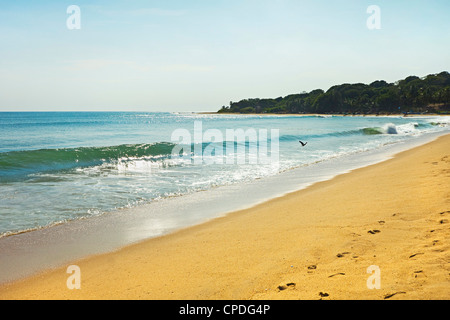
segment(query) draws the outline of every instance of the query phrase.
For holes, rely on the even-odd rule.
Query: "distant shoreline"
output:
[[[383,80],[378,80],[369,84],[359,83],[334,85],[326,91],[318,89],[309,92],[296,93],[276,98],[247,98],[236,102],[230,101],[229,107],[224,105],[217,111],[225,113],[238,112],[247,114],[256,113],[291,113],[348,114],[411,114],[446,113],[450,112],[450,73],[444,71],[438,74],[430,74],[424,77],[410,76],[390,84]]]
[[[317,114],[313,113],[309,114],[287,113],[236,113],[228,112],[224,113],[216,112],[192,112],[195,114],[223,115],[242,115],[265,116],[304,116],[302,117],[309,116],[328,117],[332,116],[351,117],[412,117],[435,116],[450,116],[450,114],[426,113],[428,114],[368,114]]]

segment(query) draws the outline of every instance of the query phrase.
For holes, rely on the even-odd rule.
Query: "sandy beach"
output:
[[[111,253],[95,256],[72,262],[81,270],[81,290],[69,290],[66,284],[68,278],[67,267],[46,271],[36,276],[0,286],[0,299],[244,299],[380,299],[450,299],[450,257],[448,240],[450,236],[450,134],[428,144],[400,153],[392,159],[351,172],[248,209],[164,236],[126,247]],[[379,289],[368,287],[369,269],[372,265],[379,269]]]

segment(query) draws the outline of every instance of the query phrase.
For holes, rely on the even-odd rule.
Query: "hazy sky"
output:
[[[215,111],[232,101],[256,97],[265,98],[282,96],[320,88],[326,90],[334,84],[362,82],[367,83],[380,79],[392,82],[410,75],[422,76],[450,70],[450,0],[371,1],[359,0],[206,0],[122,1],[106,0],[36,1],[26,0],[6,1],[0,0],[0,111],[63,111],[108,110],[139,111]],[[369,5],[377,5],[381,10],[381,30],[369,30],[365,24],[370,15],[366,11]],[[72,4],[80,7],[81,30],[69,30],[65,22],[69,17],[67,9]]]

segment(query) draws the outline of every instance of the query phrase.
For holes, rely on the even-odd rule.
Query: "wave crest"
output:
[[[88,147],[57,149],[46,149],[8,152],[4,153],[0,153],[0,182],[11,181],[34,173],[64,170],[101,165],[105,163],[119,162],[128,159],[144,159],[148,161],[155,161],[170,156],[174,146],[174,143],[159,142],[161,143],[124,145],[103,147]]]

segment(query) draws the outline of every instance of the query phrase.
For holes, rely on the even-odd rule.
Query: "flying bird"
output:
[[[307,145],[307,142],[303,143],[305,142],[300,141],[299,142],[303,147]]]

